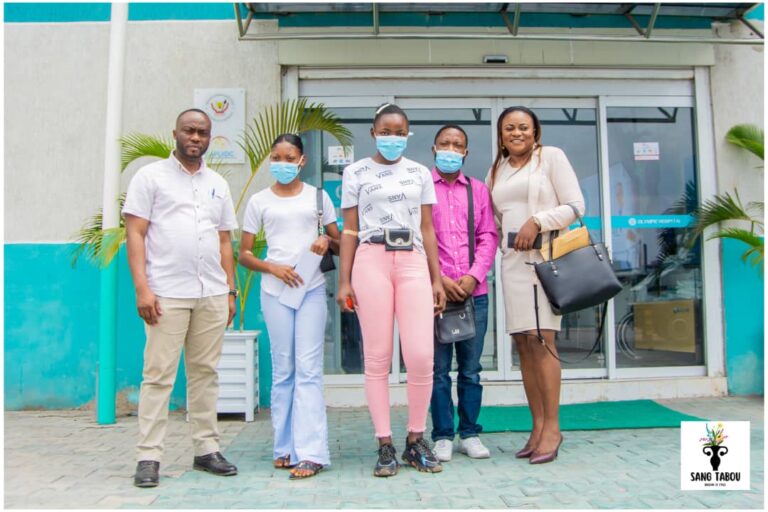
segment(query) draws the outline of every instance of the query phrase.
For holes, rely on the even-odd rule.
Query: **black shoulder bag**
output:
[[[602,335],[607,307],[607,301],[615,296],[622,290],[622,286],[614,272],[606,249],[603,243],[595,243],[590,236],[588,245],[553,259],[553,232],[550,232],[549,260],[532,264],[553,312],[557,315],[561,315],[593,307],[602,304],[603,308],[596,341],[591,350],[584,359],[590,356],[598,346]],[[538,302],[535,284],[534,287],[534,305],[536,312],[537,338],[544,343],[539,326]],[[574,211],[582,227],[584,226],[583,219],[574,205],[568,204]]]
[[[476,336],[475,319],[475,312],[473,299],[470,295],[464,302],[447,302],[445,310],[435,319],[435,338],[441,343],[448,344],[472,339]],[[475,240],[474,209],[471,181],[467,176],[468,212],[469,259],[471,268],[474,261]]]
[[[318,236],[321,236],[325,234],[325,229],[323,223],[323,204],[322,189],[318,187],[316,196],[317,210]],[[337,269],[336,268],[329,242],[328,249],[321,259],[320,266],[320,270],[324,273],[330,271]]]

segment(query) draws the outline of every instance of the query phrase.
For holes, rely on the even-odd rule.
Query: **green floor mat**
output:
[[[560,410],[561,430],[592,430],[615,429],[657,428],[680,428],[680,421],[704,421],[703,419],[678,412],[650,400],[635,400],[629,401],[603,402],[561,405]],[[483,406],[481,410],[478,423],[482,425],[484,432],[521,431],[531,431],[531,416],[527,406]]]

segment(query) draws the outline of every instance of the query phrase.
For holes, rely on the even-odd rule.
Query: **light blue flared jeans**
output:
[[[274,458],[290,455],[291,465],[305,459],[324,465],[330,464],[327,436],[327,421],[323,390],[323,348],[327,308],[325,284],[307,292],[299,308],[295,310],[280,303],[277,297],[261,291],[261,304],[270,340],[272,369],[271,416],[274,433]]]

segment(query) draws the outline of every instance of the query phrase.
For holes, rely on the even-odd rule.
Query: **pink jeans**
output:
[[[352,273],[352,285],[358,304],[357,314],[360,322],[363,340],[366,396],[375,431],[376,438],[391,436],[389,389],[388,379],[393,351],[393,338],[394,318],[398,323],[403,357],[407,370],[408,432],[424,432],[432,390],[433,376],[433,297],[426,255],[417,251],[386,251],[382,244],[361,244],[356,252]]]

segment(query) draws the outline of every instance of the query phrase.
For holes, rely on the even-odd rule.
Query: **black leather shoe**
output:
[[[231,476],[237,474],[237,467],[233,464],[229,463],[220,452],[214,452],[206,455],[194,457],[193,469],[197,470],[206,471],[219,476]]]
[[[134,477],[134,485],[137,487],[156,487],[159,483],[159,462],[155,461],[139,461],[137,465]]]

